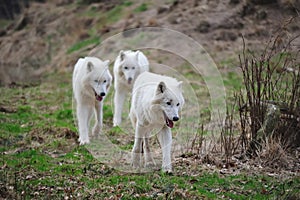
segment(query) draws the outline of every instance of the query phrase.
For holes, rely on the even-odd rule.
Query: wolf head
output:
[[[165,125],[171,128],[173,128],[174,124],[174,121],[178,121],[180,119],[179,112],[181,109],[184,103],[184,99],[182,95],[182,82],[178,82],[176,86],[168,88],[164,82],[160,82],[157,87],[155,97],[152,103],[153,104],[158,106],[162,112],[161,116],[162,114],[165,121]]]
[[[132,84],[137,76],[138,76],[140,72],[139,59],[139,54],[142,52],[138,51],[134,52],[128,51],[125,52],[121,50],[119,54],[120,58],[119,74],[125,78],[128,84]]]
[[[108,68],[109,62],[109,60],[103,61],[99,60],[96,62],[88,61],[87,65],[88,79],[88,83],[89,85],[92,89],[94,93],[96,100],[101,101],[102,101],[105,96],[107,93],[111,84],[112,78]]]

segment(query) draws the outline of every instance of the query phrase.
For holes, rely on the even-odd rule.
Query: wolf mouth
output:
[[[168,118],[164,111],[163,112],[165,121],[167,126],[171,128],[175,127],[174,126],[174,122]]]
[[[127,83],[130,85],[133,81],[133,79],[132,78],[128,78]]]
[[[103,100],[103,97],[99,95],[94,91],[96,99],[97,100],[100,102]]]

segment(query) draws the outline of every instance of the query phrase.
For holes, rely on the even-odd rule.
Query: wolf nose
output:
[[[105,96],[107,94],[103,92],[102,93],[101,91],[100,96]]]
[[[130,78],[129,76],[128,81],[131,82],[132,80],[131,76]]]
[[[177,117],[173,117],[173,121],[178,121],[179,119],[179,117],[175,116]]]

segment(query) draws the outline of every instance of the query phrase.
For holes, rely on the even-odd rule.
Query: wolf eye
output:
[[[104,80],[103,83],[106,83],[108,81]]]
[[[177,103],[177,106],[181,105],[179,104],[181,103]]]
[[[171,102],[167,102],[167,105],[171,105]]]
[[[100,82],[98,80],[94,80],[95,84],[96,83]]]
[[[127,66],[123,68],[126,70],[129,68]]]

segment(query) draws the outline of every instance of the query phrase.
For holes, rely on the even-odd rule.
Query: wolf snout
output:
[[[179,119],[179,117],[175,116],[174,118],[173,116],[173,121],[178,121]]]
[[[102,97],[106,95],[106,93],[105,92],[101,92],[100,95],[101,97],[102,95]]]
[[[131,83],[133,79],[134,78],[130,77],[128,79],[128,84],[132,84]]]

